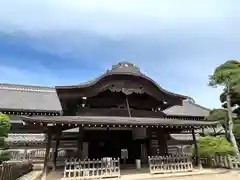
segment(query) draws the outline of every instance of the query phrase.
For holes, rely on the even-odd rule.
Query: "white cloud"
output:
[[[122,58],[127,61],[132,60],[138,62],[139,66],[164,87],[168,89],[194,97],[200,103],[213,107],[219,105],[218,96],[219,90],[212,89],[207,86],[207,77],[217,65],[227,59],[231,55],[235,58],[240,57],[235,44],[239,44],[240,38],[239,12],[240,0],[201,0],[197,1],[189,0],[73,0],[42,0],[38,1],[30,0],[7,0],[0,0],[0,31],[11,32],[14,34],[18,31],[22,31],[33,38],[29,41],[29,45],[34,49],[56,55],[66,55],[74,59],[84,60],[93,58],[96,62],[94,55],[101,55],[98,51],[103,51],[106,55],[102,56],[102,60],[107,56],[113,58]],[[28,83],[53,84],[71,84],[67,80],[47,70],[42,69],[37,72],[1,65],[0,72],[3,72],[0,81]],[[213,36],[218,38],[219,40],[217,45],[210,41]],[[164,43],[167,47],[168,52],[161,55]],[[78,36],[79,34],[85,36],[84,32],[88,35],[86,39]],[[105,42],[106,39],[115,42],[109,47],[109,41]],[[224,46],[229,46],[232,51],[225,50]],[[108,57],[108,63],[102,61],[102,64],[111,64]],[[114,63],[123,59],[113,59]],[[210,48],[215,47],[214,53]],[[161,66],[162,60],[165,67]],[[227,43],[224,39],[230,39]],[[110,48],[116,45],[116,48]]]
[[[161,32],[170,32],[176,29],[180,32],[189,29],[188,33],[194,30],[192,33],[198,30],[204,31],[203,26],[209,26],[205,34],[212,33],[208,30],[221,29],[221,33],[228,24],[228,19],[232,17],[237,11],[236,5],[237,1],[213,0],[198,0],[200,1],[184,0],[180,1],[178,0],[120,0],[86,0],[74,0],[70,1],[64,0],[50,0],[34,1],[30,0],[20,1],[1,1],[0,3],[0,21],[11,29],[14,27],[28,31],[32,33],[41,31],[68,30],[80,30],[93,31],[98,33],[102,33],[106,35],[117,35],[122,34],[126,35],[141,34],[161,34]]]

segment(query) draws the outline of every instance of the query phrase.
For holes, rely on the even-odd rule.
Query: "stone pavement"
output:
[[[32,171],[19,178],[16,180],[34,180],[39,179],[40,175],[41,175],[41,171]]]
[[[233,172],[229,171],[229,172],[214,174],[199,175],[189,176],[184,176],[176,178],[177,177],[170,177],[165,179],[168,180],[240,180],[240,171],[236,172]],[[157,180],[162,178],[154,178],[152,179],[148,179],[151,180]]]
[[[174,180],[172,179],[176,179],[176,178],[180,180],[188,178],[194,179],[195,177],[200,179],[195,179],[198,180],[202,180],[203,178],[205,179],[206,177],[209,178],[212,176],[217,175],[223,175],[227,174],[229,175],[227,176],[232,175],[234,174],[229,172],[233,172],[225,169],[224,169],[205,169],[201,170],[195,170],[192,172],[175,173],[161,174],[152,175],[148,173],[138,174],[132,174],[122,175],[120,179],[123,180],[156,180],[164,178]],[[238,173],[237,175],[239,175]]]

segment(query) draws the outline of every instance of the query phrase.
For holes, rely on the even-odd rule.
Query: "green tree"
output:
[[[216,132],[216,136],[217,135],[224,133],[227,139],[230,140],[228,130],[228,122],[227,124],[228,118],[228,114],[226,109],[216,109],[212,110],[207,118],[209,120],[218,120],[221,124],[224,129],[225,132],[221,131],[220,132]],[[237,139],[238,146],[239,148],[240,142],[240,121],[239,117],[234,114],[233,117],[234,127],[233,131],[235,135],[236,141]]]
[[[226,139],[228,136],[227,130],[228,132],[228,126],[227,128],[228,124],[227,125],[228,118],[228,114],[226,110],[227,109],[213,109],[210,113],[208,117],[207,116],[207,120],[212,120],[217,121],[215,120],[219,121],[224,129],[224,132],[223,132],[221,128],[221,131],[217,131],[216,130],[215,135],[217,135],[225,133]]]
[[[231,106],[234,107],[234,111],[240,118],[240,61],[238,61],[230,60],[221,65],[217,67],[213,74],[213,75],[210,76],[210,80],[209,85],[213,87],[219,86],[223,87],[223,92],[220,96],[220,100],[223,108],[227,108],[227,98],[226,100],[227,94],[227,86],[229,83],[230,87],[230,91],[229,93],[231,97]]]
[[[210,76],[210,80],[209,85],[215,87],[215,86],[219,86],[223,87],[223,92],[220,97],[220,101],[221,101],[224,108],[228,107],[227,106],[227,103],[229,103],[231,107],[234,107],[234,112],[240,112],[240,62],[235,60],[230,60],[219,66],[215,69],[214,73]],[[227,125],[229,135],[232,142],[235,148],[236,153],[238,153],[237,147],[233,133],[238,134],[238,126],[232,126],[232,122],[229,118],[227,119],[228,123],[228,127]],[[227,99],[227,97],[232,97],[230,102],[230,98]]]
[[[230,81],[231,87],[234,90],[236,90],[236,92],[239,92],[240,82],[240,62],[235,60],[230,60],[217,67],[214,72],[213,75],[210,76],[210,80],[209,85],[212,86],[221,86],[226,87],[227,84],[229,80]]]
[[[4,161],[9,159],[9,155],[8,152],[4,151],[5,147],[4,139],[6,138],[11,127],[11,125],[10,120],[8,116],[4,114],[0,114],[0,164],[3,160]]]

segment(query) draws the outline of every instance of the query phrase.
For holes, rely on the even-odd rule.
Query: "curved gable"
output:
[[[182,100],[184,99],[188,99],[189,97],[170,92],[162,88],[153,80],[147,76],[146,76],[142,73],[141,72],[139,68],[132,64],[127,62],[120,62],[119,64],[113,65],[111,69],[106,71],[103,75],[99,77],[92,81],[85,83],[72,86],[56,86],[56,89],[58,93],[60,98],[63,94],[67,92],[70,93],[70,91],[73,93],[77,91],[80,95],[78,96],[88,96],[88,95],[92,96],[96,94],[100,91],[108,86],[114,86],[121,81],[122,85],[122,87],[118,87],[119,91],[121,89],[133,88],[131,87],[125,87],[127,86],[135,84],[139,84],[141,86],[135,88],[137,92],[140,92],[142,87],[146,90],[143,90],[150,95],[161,101],[165,100],[169,100],[171,104],[182,104]],[[85,93],[80,94],[81,90]],[[93,92],[93,94],[90,93]]]

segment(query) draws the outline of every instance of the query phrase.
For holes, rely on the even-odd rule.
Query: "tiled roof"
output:
[[[188,100],[184,100],[183,103],[183,105],[181,106],[178,105],[170,107],[163,111],[165,113],[168,115],[186,116],[199,116],[204,117],[208,116],[211,110],[207,108],[203,107]]]
[[[9,110],[20,110],[41,111],[58,111],[58,112],[62,111],[62,108],[57,94],[55,89],[54,88],[35,86],[18,85],[10,84],[0,84],[0,111]]]
[[[13,134],[8,134],[8,137],[4,140],[9,144],[20,144],[24,143],[39,144],[43,143],[45,140],[45,134],[37,134],[33,133],[25,134],[19,133],[15,133]]]
[[[225,133],[224,128],[220,125],[222,124],[218,124],[214,129],[211,127],[206,127],[202,129],[196,129],[195,132],[196,138],[197,140],[200,136],[200,133],[204,133],[206,135],[214,134],[215,132],[217,133],[223,134]],[[170,134],[171,137],[176,140],[182,140],[184,141],[189,140],[189,141],[193,140],[192,137],[192,135],[190,131],[187,132],[179,134]],[[215,131],[214,130],[215,128]]]

